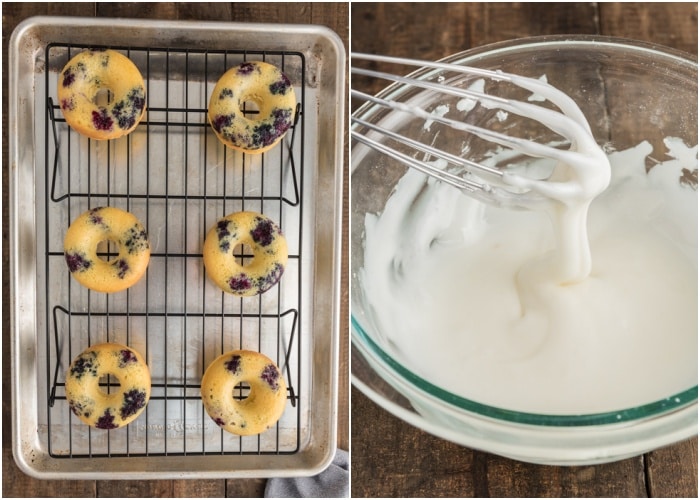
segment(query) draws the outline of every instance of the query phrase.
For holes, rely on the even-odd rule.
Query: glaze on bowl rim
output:
[[[514,424],[522,424],[545,427],[589,427],[636,422],[671,414],[697,404],[698,394],[698,385],[661,399],[638,406],[613,411],[587,414],[542,414],[517,411],[484,404],[454,394],[437,386],[417,375],[397,361],[374,341],[352,311],[351,300],[351,341],[358,345],[364,356],[371,355],[373,362],[395,374],[412,388],[453,408],[484,417]],[[539,46],[551,51],[554,46],[560,45],[564,48],[602,47],[647,53],[655,58],[665,59],[669,64],[679,64],[698,72],[697,57],[679,50],[645,42],[621,38],[592,35],[550,35],[510,40],[482,46],[446,57],[440,61],[462,64],[485,55],[492,57],[503,51],[510,52],[526,48],[530,50]],[[358,116],[367,113],[372,107],[372,103],[364,103],[353,115]],[[400,88],[402,84],[392,84],[378,94],[385,95]],[[415,71],[412,75],[426,74],[425,67]],[[365,382],[360,382],[359,387],[366,386]],[[351,175],[355,169],[351,163]],[[356,378],[353,374],[353,384]],[[376,394],[371,397],[376,400]]]
[[[351,319],[353,331],[373,352],[381,362],[418,389],[441,401],[463,410],[488,417],[513,423],[555,427],[594,426],[623,423],[653,417],[684,408],[698,401],[698,385],[663,399],[639,406],[615,411],[597,413],[569,415],[565,414],[541,414],[511,410],[484,404],[456,395],[435,385],[410,371],[384,351],[364,330],[353,315]]]

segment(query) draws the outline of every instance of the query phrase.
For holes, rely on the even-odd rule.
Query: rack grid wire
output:
[[[60,68],[81,50],[107,48],[123,52],[141,69],[146,85],[146,115],[135,131],[116,141],[97,141],[80,136],[67,125],[54,96],[59,72],[46,70],[44,253],[38,253],[45,269],[46,339],[46,413],[49,455],[58,458],[230,454],[293,454],[299,450],[303,400],[300,330],[304,140],[305,61],[302,53],[255,50],[214,51],[193,49],[85,46],[53,43],[46,48],[46,68]],[[217,80],[230,67],[246,60],[263,60],[279,66],[293,81],[298,102],[294,124],[280,144],[262,155],[245,155],[224,147],[210,129],[206,115],[209,95]],[[63,255],[63,236],[71,221],[84,211],[100,206],[115,206],[134,213],[146,227],[151,245],[151,258],[146,275],[134,286],[115,295],[88,291],[70,277]],[[152,376],[152,395],[144,413],[127,427],[113,430],[92,429],[72,415],[65,397],[65,373],[73,358],[86,348],[101,341],[128,344],[146,357]],[[209,363],[222,353],[236,348],[264,352],[280,366],[288,387],[286,411],[275,427],[257,436],[236,437],[220,429],[205,413],[200,396],[200,379]],[[254,298],[237,298],[220,291],[204,274],[201,247],[207,232],[219,218],[241,209],[267,214],[281,226],[289,245],[289,261],[281,281],[270,290]],[[113,245],[106,242],[98,245],[98,255],[108,261],[115,255]],[[119,385],[113,376],[99,382],[106,393]],[[250,387],[240,384],[234,391],[234,398],[245,399]],[[234,250],[243,263],[252,257],[246,247]],[[246,113],[256,113],[256,104],[248,102]]]

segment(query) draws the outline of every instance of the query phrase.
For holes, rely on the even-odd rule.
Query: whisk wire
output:
[[[437,61],[426,61],[409,58],[352,52],[351,56],[352,60],[363,60],[443,70],[484,77],[496,81],[503,81],[511,83],[536,94],[537,93],[552,88],[547,83],[534,79],[508,73],[452,63],[448,63]],[[586,129],[590,134],[590,127],[582,111],[571,97],[560,92],[553,95],[549,95],[548,99],[560,109],[564,115],[568,116]],[[364,71],[369,71],[362,68],[352,67],[351,71],[357,74]]]
[[[415,158],[398,151],[365,135],[352,131],[352,137],[370,147],[406,165],[434,178],[458,188],[472,191],[477,190],[488,190],[489,186],[451,173],[424,161],[420,161]],[[439,158],[458,165],[466,165],[466,163],[473,163],[445,152],[417,142],[371,124],[362,120],[354,120],[359,124],[381,133],[385,133],[398,141],[411,146],[425,154]],[[489,168],[498,175],[502,175],[502,172]],[[474,164],[478,167],[482,165]]]
[[[509,83],[543,97],[560,109],[556,110],[540,105],[490,94],[471,88],[458,88],[444,81],[444,75],[438,74],[438,81],[433,81],[423,77],[401,76],[386,72],[356,67],[350,68],[353,74],[382,79],[412,88],[417,88],[470,99],[487,109],[500,109],[537,122],[565,138],[570,144],[569,150],[510,135],[466,122],[449,118],[440,113],[429,112],[410,101],[402,102],[383,95],[373,96],[351,88],[351,97],[397,111],[402,112],[464,132],[532,157],[552,159],[571,166],[575,171],[583,162],[578,161],[586,155],[598,155],[600,151],[584,115],[573,100],[544,81],[501,72],[449,63],[424,61],[378,55],[353,53],[351,59],[393,63],[467,74]],[[362,118],[357,113],[351,117],[351,137],[373,149],[439,180],[470,193],[487,193],[486,200],[501,205],[532,205],[551,193],[551,180],[530,179],[464,158],[404,136]],[[466,174],[460,175],[450,172],[430,161],[437,158],[462,168]],[[392,141],[410,149],[414,154],[401,152],[386,143]],[[491,177],[482,180],[484,174]],[[494,186],[490,181],[499,181]],[[501,189],[509,186],[513,190]]]
[[[486,173],[501,177],[503,176],[503,172],[495,168],[483,165],[445,151],[436,148],[420,142],[359,118],[355,117],[352,122],[380,133],[398,142],[402,143],[428,155],[442,159],[454,165],[481,170]],[[365,136],[355,131],[350,132],[354,138],[359,139]],[[452,177],[458,178],[456,175]]]

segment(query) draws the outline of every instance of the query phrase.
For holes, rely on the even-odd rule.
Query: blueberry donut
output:
[[[286,384],[276,364],[263,354],[254,351],[234,350],[218,357],[207,368],[201,381],[201,394],[204,407],[211,418],[224,430],[237,435],[251,435],[260,434],[272,426],[282,417],[286,404]],[[250,386],[250,391],[245,399],[235,399],[234,390],[240,383]]]
[[[263,214],[243,211],[234,213],[220,219],[208,233],[203,246],[203,260],[206,271],[211,280],[224,291],[239,296],[254,296],[265,292],[275,285],[283,274],[288,258],[287,242],[278,225]],[[248,264],[242,264],[237,261],[234,251],[238,245],[248,246],[254,257]]]
[[[113,343],[103,343],[88,348],[75,358],[69,367],[65,384],[66,398],[71,411],[86,424],[99,429],[114,429],[125,426],[137,418],[143,411],[150,398],[151,384],[150,371],[143,359],[136,351],[124,345]],[[101,377],[108,375],[116,378],[120,385],[117,391],[110,387],[109,393],[99,387]]]
[[[287,76],[276,66],[263,62],[245,62],[228,70],[218,81],[210,97],[208,112],[209,121],[218,139],[228,147],[250,154],[262,153],[274,147],[282,138],[293,123],[296,104],[295,92]],[[242,110],[245,102],[254,104],[259,109],[257,113],[246,116]]]
[[[138,219],[131,213],[112,207],[99,207],[83,212],[70,226],[64,238],[64,256],[70,272],[77,281],[91,290],[108,293],[121,291],[135,284],[142,276],[146,270],[150,259],[150,245],[146,231]],[[98,244],[109,240],[120,248],[117,256],[107,261],[97,255]]]
[[[145,114],[145,86],[141,73],[129,58],[114,50],[88,50],[78,54],[69,61],[59,75],[57,94],[60,107],[67,123],[79,133],[97,140],[116,139],[133,131]]]

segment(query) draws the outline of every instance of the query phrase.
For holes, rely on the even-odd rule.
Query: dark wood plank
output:
[[[178,19],[185,20],[229,21],[233,19],[233,4],[225,2],[213,2],[208,4],[204,9],[200,3],[183,2],[177,4]]]
[[[272,4],[253,2],[238,2],[234,4],[234,15],[236,19],[242,22],[254,22],[273,23],[277,22],[296,23],[309,23],[311,8],[311,4],[304,2],[276,2]]]
[[[445,3],[354,3],[351,10],[352,36],[351,42],[353,51],[383,54],[421,59],[434,60],[478,46],[521,37],[562,33],[598,33],[596,3],[501,3],[497,2]],[[386,85],[382,82],[357,76],[352,79],[372,93],[376,93]],[[407,67],[400,71],[400,66],[387,66],[377,63],[369,63],[367,67],[406,73],[412,69]]]
[[[146,498],[173,497],[172,481],[164,480],[146,480],[142,481],[120,480],[98,480],[96,487],[96,497],[109,498]]]
[[[352,405],[352,422],[351,431],[352,453],[351,484],[353,497],[432,497],[455,496],[469,497],[480,496],[478,486],[484,469],[474,462],[475,452],[471,450],[430,435],[406,424],[388,413],[365,397],[360,391],[353,387],[351,395]]]
[[[118,2],[98,2],[96,5],[96,17],[103,17],[141,18],[150,19],[159,19],[170,20],[177,19],[178,15],[178,7],[176,3]]]
[[[493,455],[486,455],[486,463],[489,497],[618,497],[633,498],[646,496],[643,457],[641,456],[608,464],[593,466],[563,467],[542,466],[511,460]]]
[[[601,33],[640,40],[649,41],[698,55],[698,2],[684,2],[680,3],[668,2],[654,3],[650,2],[610,3],[604,2],[600,4],[600,19]]]
[[[654,451],[646,455],[648,489],[651,497],[668,498],[676,498],[680,497],[693,498],[698,498],[698,439],[696,437],[677,444]]]
[[[243,480],[239,480],[235,481],[231,480],[226,480],[226,497],[237,498],[247,498],[264,497],[264,492],[266,483],[266,479],[247,479]]]
[[[349,48],[349,5],[345,2],[340,2],[321,4],[314,2],[309,4],[310,8],[310,24],[324,25],[330,28],[341,36],[347,52]]]
[[[384,53],[400,56],[410,56],[418,58],[433,58],[437,54],[441,57],[450,53],[455,46],[465,46],[468,40],[468,30],[461,29],[466,25],[464,21],[473,7],[465,3],[434,3],[356,3],[351,6],[351,25],[352,35],[351,42],[353,50],[374,53]]]
[[[599,29],[597,21],[598,4],[594,3],[568,2],[545,2],[541,3],[531,2],[507,3],[486,2],[474,4],[469,21],[470,42],[472,47],[507,40],[531,36],[558,34],[597,34]]]
[[[222,479],[220,480],[208,480],[204,481],[186,480],[174,480],[173,485],[172,496],[178,498],[220,498],[226,496],[226,481]],[[255,498],[258,495],[248,495]]]
[[[353,51],[377,54],[388,54],[400,57],[413,57],[419,59],[438,59],[460,50],[469,48],[470,44],[467,22],[471,10],[478,8],[466,3],[434,3],[356,3],[351,6],[351,46]],[[359,76],[352,76],[353,86],[374,94],[384,87],[386,83]],[[405,74],[413,69],[394,65],[388,66],[379,63],[367,63],[366,67]]]

